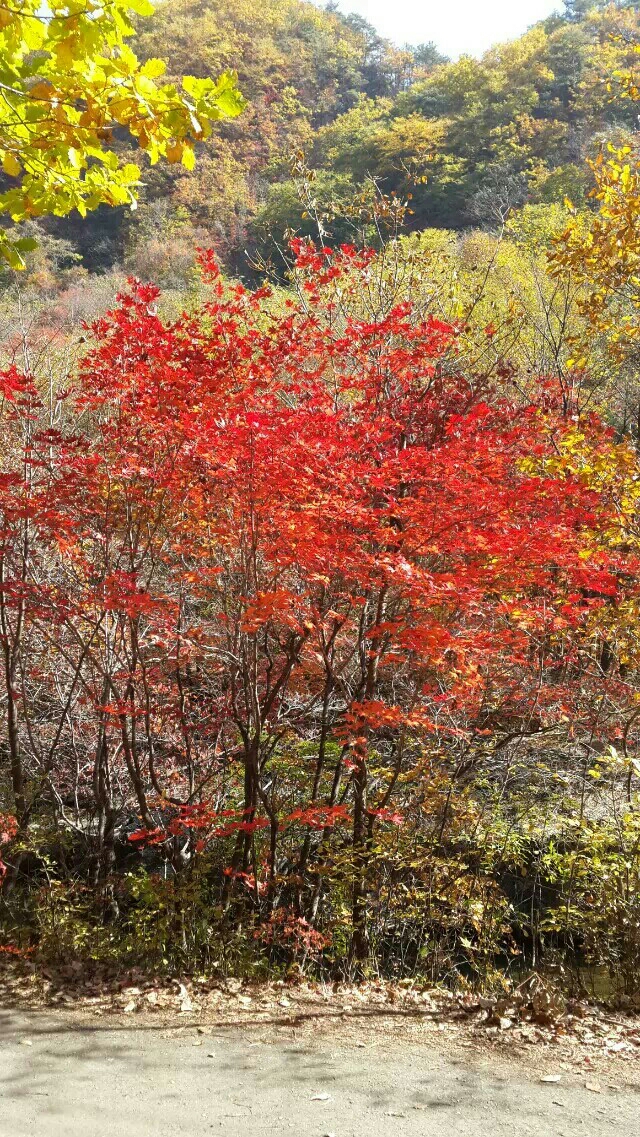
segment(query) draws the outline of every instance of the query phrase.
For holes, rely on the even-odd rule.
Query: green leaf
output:
[[[25,252],[32,251],[38,247],[38,240],[32,237],[22,237],[13,242],[12,243],[14,248],[21,252]]]

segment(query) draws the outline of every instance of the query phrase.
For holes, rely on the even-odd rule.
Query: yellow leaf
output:
[[[195,155],[193,149],[185,145],[182,156],[182,165],[189,171],[193,170],[195,166]]]
[[[6,152],[2,160],[2,167],[5,173],[10,176],[15,177],[19,176],[22,172],[22,168],[15,155]]]
[[[162,59],[152,58],[145,62],[141,68],[141,74],[151,79],[157,78],[163,75],[166,70],[166,64]]]
[[[75,60],[76,54],[76,40],[72,37],[68,37],[60,41],[55,47],[55,51],[58,63],[61,68],[66,69],[71,68]]]

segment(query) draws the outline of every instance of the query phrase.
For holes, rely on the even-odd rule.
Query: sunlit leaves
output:
[[[141,66],[126,40],[133,34],[129,15],[149,16],[154,8],[147,0],[111,0],[105,5],[92,0],[76,0],[71,4],[52,3],[46,11],[34,0],[28,0],[18,8],[5,10],[0,26],[0,79],[3,85],[0,109],[0,158],[5,175],[14,180],[0,197],[0,210],[17,223],[51,213],[61,217],[77,209],[82,216],[102,204],[135,206],[140,179],[138,166],[121,161],[113,143],[119,126],[155,161],[179,153],[183,164],[190,170],[195,162],[192,141],[208,138],[214,121],[239,114],[244,105],[233,75],[227,71],[217,79],[183,80],[182,91],[172,84],[158,85],[166,64],[155,58]],[[21,267],[23,250],[11,229],[0,230],[0,253],[15,267]]]
[[[591,333],[603,334],[617,360],[628,358],[640,334],[640,168],[630,146],[609,142],[591,164],[595,180],[592,196],[598,204],[598,211],[591,218],[575,215],[563,234],[558,237],[550,257],[551,272],[557,277],[569,273],[582,285],[583,295],[580,306]],[[608,89],[633,101],[640,99],[635,71],[616,72]],[[587,366],[588,349],[584,338],[576,343],[577,353],[571,364],[578,372]]]

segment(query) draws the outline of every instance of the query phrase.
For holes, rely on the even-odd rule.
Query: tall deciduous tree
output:
[[[620,360],[636,352],[640,331],[640,163],[634,145],[617,146],[609,141],[591,164],[595,179],[592,196],[600,207],[586,224],[584,215],[577,214],[556,241],[550,257],[551,270],[557,276],[571,272],[582,287],[581,309],[586,318],[590,334],[601,333]],[[640,83],[637,67],[632,70],[615,72],[608,86],[613,98],[637,104],[640,100]],[[577,342],[577,367],[585,367],[587,353],[584,343]],[[640,47],[635,47],[635,56],[640,55]]]

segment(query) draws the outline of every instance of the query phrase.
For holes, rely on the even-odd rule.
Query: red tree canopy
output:
[[[215,837],[237,836],[229,872],[258,882],[255,832],[270,837],[263,869],[274,882],[280,832],[351,826],[356,849],[376,825],[401,823],[393,798],[399,785],[425,776],[424,753],[443,747],[459,761],[478,747],[540,732],[571,716],[593,731],[588,674],[579,662],[595,616],[620,593],[620,566],[597,538],[613,506],[584,479],[550,464],[574,424],[555,411],[552,386],[541,385],[537,406],[522,406],[456,368],[456,328],[416,317],[407,303],[369,321],[363,317],[376,259],[347,247],[334,251],[297,243],[296,298],[223,285],[210,254],[202,257],[213,295],[202,311],[165,324],[156,313],[157,289],[134,282],[117,309],[98,322],[76,387],[62,398],[51,417],[32,380],[12,371],[2,377],[6,427],[14,441],[6,456],[1,491],[2,620],[15,729],[38,795],[46,783],[64,800],[81,752],[85,793],[132,803],[146,835],[161,842],[198,831],[198,849]],[[13,774],[18,816],[32,809],[16,749]],[[595,447],[610,447],[607,432],[594,421],[586,425]],[[291,774],[294,751],[305,759]]]

